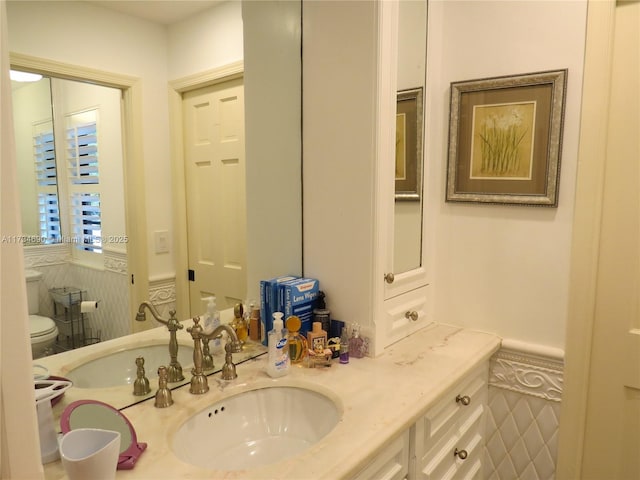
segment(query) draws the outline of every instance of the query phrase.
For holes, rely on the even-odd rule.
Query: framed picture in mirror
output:
[[[451,83],[448,166],[446,201],[543,206],[557,207],[567,70],[559,70],[458,82]]]
[[[422,186],[421,177],[423,144],[422,146],[423,118],[423,87],[399,91],[397,95],[396,124],[395,186],[395,201],[420,201]]]

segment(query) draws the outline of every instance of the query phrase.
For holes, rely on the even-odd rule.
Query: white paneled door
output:
[[[188,256],[190,275],[193,279],[189,284],[190,307],[192,312],[203,312],[205,307],[201,299],[211,295],[216,295],[219,309],[229,308],[246,297],[246,212],[245,153],[244,118],[244,92],[242,79],[236,79],[184,93],[183,100],[184,137],[188,242]]]
[[[590,0],[589,6],[580,148],[572,254],[571,298],[564,386],[560,424],[558,466],[555,478],[559,480],[623,480],[640,478],[640,185],[640,29],[640,1]]]

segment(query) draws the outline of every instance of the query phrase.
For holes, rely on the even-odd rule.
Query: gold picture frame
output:
[[[399,91],[397,95],[396,124],[395,184],[395,201],[419,201],[422,193],[422,154],[423,148],[422,144],[423,130],[423,87]]]
[[[446,201],[557,207],[567,70],[560,70],[455,82],[451,83],[450,106],[449,142]]]

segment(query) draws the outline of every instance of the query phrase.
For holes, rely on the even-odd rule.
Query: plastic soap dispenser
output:
[[[220,314],[217,309],[215,296],[212,296],[201,299],[207,302],[207,310],[204,316],[202,324],[204,333],[211,333],[214,329],[220,325]],[[221,339],[213,339],[213,347],[214,351],[218,352],[222,350],[221,345]]]
[[[272,377],[279,377],[288,374],[290,366],[289,350],[287,337],[289,337],[282,321],[283,313],[276,311],[273,315],[273,329],[268,332],[268,357],[267,374]]]

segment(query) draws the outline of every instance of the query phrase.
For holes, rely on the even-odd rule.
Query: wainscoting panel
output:
[[[84,300],[95,300],[99,302],[98,309],[94,312],[85,314],[86,338],[104,341],[129,334],[131,321],[129,310],[129,298],[126,254],[105,249],[103,253],[104,269],[98,269],[84,266],[72,262],[69,243],[29,247],[24,250],[25,267],[40,271],[43,275],[39,288],[39,313],[44,316],[54,317],[54,305],[49,290],[53,288],[68,287],[75,287],[87,292]],[[68,345],[63,336],[71,334],[66,325],[59,325],[60,335],[58,340],[61,345]]]
[[[165,318],[169,318],[169,311],[176,309],[176,299],[175,276],[150,279],[149,284],[149,300],[156,308],[161,316]],[[147,315],[147,319],[152,321],[157,325],[161,325],[160,323],[156,322],[151,315]],[[178,312],[176,315],[179,320],[184,320],[183,316]]]
[[[491,360],[489,379],[489,406],[486,425],[485,478],[489,480],[554,480],[557,457],[557,442],[562,391],[563,353],[528,345],[523,349],[509,348],[509,342],[503,342],[503,347]]]

